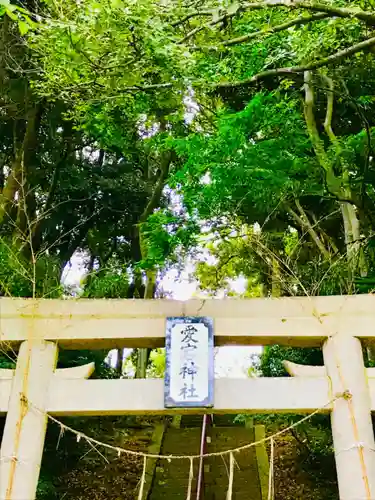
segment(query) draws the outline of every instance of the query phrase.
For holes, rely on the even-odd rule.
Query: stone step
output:
[[[222,427],[241,426],[245,425],[241,422],[235,421],[236,415],[214,415],[212,422],[214,426]],[[203,419],[203,415],[181,415],[180,427],[185,428],[202,427]]]
[[[189,471],[189,460],[160,460],[157,465],[152,489],[148,500],[186,500]],[[233,500],[261,500],[261,493],[255,448],[250,448],[246,451],[235,455],[237,464],[234,475]],[[204,473],[203,494],[199,500],[226,500],[226,495],[228,484],[228,457],[209,457],[204,460]],[[165,433],[161,453],[165,455],[188,455],[199,454],[201,437],[201,427],[168,428]],[[210,439],[207,445],[207,453],[232,449],[248,443],[254,441],[254,429],[237,426],[229,427],[214,427],[209,430]],[[199,460],[194,460],[194,466],[193,499],[197,486],[198,468]]]

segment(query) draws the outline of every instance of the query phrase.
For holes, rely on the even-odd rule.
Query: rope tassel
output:
[[[231,452],[230,451],[229,458],[230,456],[229,465],[229,477],[227,495],[226,500],[232,500],[233,489],[234,471],[234,462],[235,462],[233,453]]]
[[[193,464],[194,460],[191,456],[189,459],[190,461],[190,466],[188,484],[187,499],[185,500],[191,500],[192,486],[194,475],[194,471],[193,467],[194,463]]]
[[[270,441],[271,446],[270,457],[269,477],[268,492],[268,500],[273,500],[274,498],[274,441],[272,437]]]
[[[143,500],[143,495],[145,482],[146,470],[147,460],[147,456],[144,456],[143,466],[143,470],[141,478],[139,492],[138,496],[138,500]]]

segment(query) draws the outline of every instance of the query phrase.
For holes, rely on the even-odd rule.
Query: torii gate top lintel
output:
[[[22,299],[0,298],[0,346],[14,345],[26,340],[51,340],[68,349],[94,349],[128,347],[163,347],[165,339],[165,318],[179,316],[207,316],[213,318],[215,325],[215,345],[267,345],[275,343],[303,347],[321,346],[328,337],[336,333],[354,335],[361,339],[371,338],[375,317],[375,294],[351,296],[297,297],[255,299],[191,300],[187,301],[127,299],[76,299],[59,300],[53,299]]]

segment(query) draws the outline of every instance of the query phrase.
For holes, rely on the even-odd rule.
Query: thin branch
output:
[[[296,18],[289,20],[284,23],[262,30],[257,31],[246,35],[228,40],[223,42],[217,47],[212,46],[207,48],[215,51],[220,50],[221,47],[226,47],[235,45],[247,42],[253,39],[263,36],[269,35],[289,29],[290,27],[297,26],[325,19],[331,16],[326,13],[319,13],[308,16],[300,16]],[[205,49],[207,47],[202,47]]]
[[[225,82],[214,85],[217,88],[234,88],[246,86],[250,86],[268,77],[279,76],[291,76],[308,71],[314,70],[327,65],[335,63],[356,53],[365,51],[375,45],[375,37],[374,37],[353,45],[345,49],[339,51],[331,55],[314,62],[307,63],[306,65],[300,66],[277,68],[263,71],[246,80],[234,82]]]
[[[212,16],[213,12],[212,10],[208,10],[200,11],[198,10],[185,15],[183,18],[172,23],[171,24],[172,27],[177,27],[185,23],[189,20],[195,17],[204,16]]]
[[[88,99],[87,102],[100,102],[106,100],[118,99],[124,96],[129,92],[134,92],[141,91],[146,92],[155,90],[170,89],[173,87],[173,83],[160,83],[162,84],[139,85],[130,86],[122,88],[121,93],[107,97],[103,97]]]
[[[325,260],[330,261],[331,257],[330,252],[328,251],[310,222],[305,211],[300,203],[298,199],[296,199],[295,202],[300,214],[299,216],[288,204],[284,205],[287,212],[292,216],[302,229],[307,231],[315,244],[321,253]]]
[[[165,156],[162,160],[160,167],[160,174],[158,180],[154,189],[152,195],[139,220],[140,223],[144,223],[147,219],[149,215],[151,215],[153,211],[159,204],[163,189],[164,189],[165,181],[169,173],[169,170],[172,159],[172,155],[170,151],[165,153]]]
[[[287,0],[275,1],[270,1],[265,3],[267,7],[273,7],[273,6],[305,9],[320,12],[325,12],[333,17],[351,18],[355,18],[370,24],[375,25],[375,14],[359,9],[337,7],[324,3],[299,0]],[[252,4],[248,4],[248,8]]]
[[[314,112],[314,91],[312,83],[313,76],[311,71],[305,71],[304,76],[304,88],[305,92],[304,111],[305,121],[311,142],[318,161],[325,173],[325,177],[327,189],[336,196],[341,193],[341,185],[334,172],[330,161],[326,153],[323,142],[321,140],[317,125]]]
[[[299,0],[269,0],[269,1],[250,3],[244,3],[232,12],[229,9],[216,19],[208,23],[194,29],[187,34],[180,43],[184,42],[199,32],[218,24],[227,19],[233,18],[238,14],[248,10],[261,10],[278,7],[288,8],[289,10],[302,9],[325,13],[332,17],[353,18],[363,21],[371,25],[375,25],[375,14],[360,9],[342,8],[322,3]],[[213,15],[217,13],[217,9],[209,11],[197,11],[186,16],[181,20],[173,24],[176,26],[189,19],[202,15]]]
[[[332,143],[336,142],[336,137],[332,129],[332,121],[334,102],[334,85],[332,79],[325,75],[321,75],[328,85],[327,93],[327,102],[326,115],[324,124],[324,128],[328,136]]]
[[[196,34],[205,29],[209,28],[222,21],[227,18],[225,17],[227,16],[222,16],[218,21],[209,23],[208,24],[197,27],[190,31],[179,43],[182,44],[189,40],[191,38]]]
[[[89,227],[89,222],[103,210],[101,209],[100,208],[97,212],[93,211],[92,215],[91,215],[87,218],[79,223],[73,228],[70,229],[62,234],[56,238],[55,242],[51,243],[49,246],[42,249],[37,252],[37,258],[41,257],[43,254],[47,254],[50,250],[58,245],[66,236],[70,234],[75,230],[80,227],[82,228],[83,226],[83,232],[85,232],[87,227]],[[77,236],[82,238],[80,234]]]
[[[203,29],[208,29],[226,20],[234,17],[239,13],[245,10],[243,6],[239,6],[235,11],[231,12],[226,12],[224,13],[220,16],[208,23],[197,27],[190,31],[180,42],[180,44],[184,43],[185,42],[191,38],[199,32],[205,30]],[[210,11],[213,16],[217,11],[216,9],[215,11]]]

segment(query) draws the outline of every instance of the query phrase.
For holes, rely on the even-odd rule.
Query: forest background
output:
[[[32,0],[18,1],[0,0],[0,294],[15,297],[158,298],[169,295],[162,285],[166,275],[178,277],[188,269],[198,284],[197,294],[212,297],[271,297],[369,293],[375,286],[375,238],[374,93],[375,12],[371,1],[264,0],[255,2],[220,0]],[[265,349],[252,375],[285,376],[281,359],[321,365],[321,351],[288,349],[275,346]],[[99,377],[123,376],[123,353],[119,351],[114,368],[105,363],[108,352],[60,353],[60,366],[71,366],[95,359]],[[139,350],[130,356],[136,376],[163,375],[163,351]],[[78,259],[85,272],[78,290],[67,287],[62,278],[72,259]],[[327,421],[315,423],[327,431],[317,444],[308,444],[308,456],[332,456]],[[42,477],[39,498],[56,496],[56,485],[47,473]],[[4,352],[0,361],[2,367],[14,366],[14,355]],[[370,349],[365,352],[367,364],[374,363],[375,353]],[[242,282],[241,292],[232,284]]]

